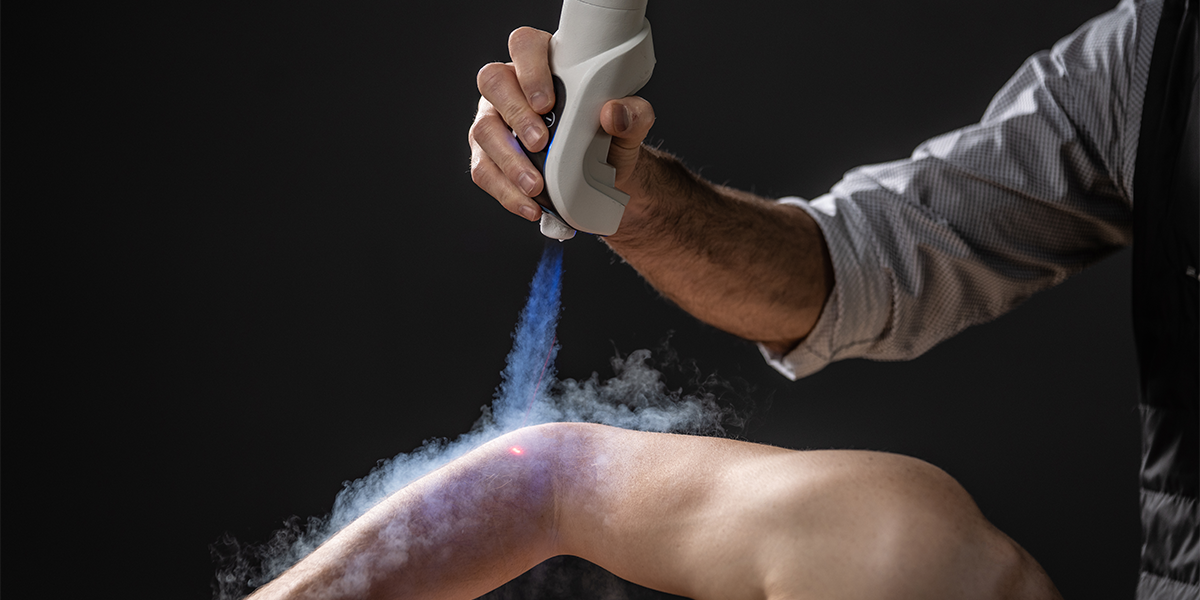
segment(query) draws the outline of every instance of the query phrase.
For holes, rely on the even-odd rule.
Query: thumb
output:
[[[654,110],[648,101],[636,96],[608,101],[601,110],[601,125],[604,131],[613,137],[608,156],[608,161],[617,171],[617,179],[621,180],[626,175],[632,172],[638,156],[640,146],[647,135],[655,120]]]

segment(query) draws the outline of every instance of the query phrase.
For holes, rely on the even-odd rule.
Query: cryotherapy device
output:
[[[629,196],[615,188],[615,169],[606,162],[612,137],[600,128],[600,110],[607,101],[635,94],[649,79],[655,62],[649,22],[644,18],[647,0],[564,0],[558,29],[552,36],[549,47],[549,63],[554,83],[555,105],[543,118],[549,128],[549,139],[546,149],[539,153],[525,152],[544,177],[544,190],[535,200],[544,208],[540,228],[547,237],[563,240],[573,237],[576,230],[608,236],[617,230]]]

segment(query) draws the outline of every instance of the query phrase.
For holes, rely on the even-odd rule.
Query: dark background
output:
[[[506,35],[519,24],[555,29],[559,3],[539,1],[356,4],[326,2],[160,3],[54,10],[20,22],[28,43],[8,44],[8,85],[6,223],[7,484],[7,588],[197,599],[209,598],[210,545],[224,534],[261,542],[287,517],[325,514],[343,481],[361,477],[380,459],[467,430],[493,393],[543,240],[535,226],[505,212],[470,182],[466,135],[476,104],[475,72],[488,61],[506,60]],[[912,454],[945,468],[973,494],[987,517],[1037,557],[1067,598],[1133,597],[1138,559],[1136,374],[1128,317],[1128,253],[1120,253],[992,324],[976,327],[909,363],[849,361],[793,384],[764,365],[754,346],[698,323],[662,299],[599,242],[586,236],[567,242],[559,375],[607,374],[610,355],[655,345],[673,331],[672,346],[707,371],[752,382],[759,411],[743,438],[795,448],[863,448]],[[649,7],[659,65],[644,92],[660,116],[651,137],[710,179],[769,195],[818,196],[852,166],[902,157],[925,138],[979,119],[991,96],[1027,57],[1113,5],[1111,1],[716,2],[653,0]]]

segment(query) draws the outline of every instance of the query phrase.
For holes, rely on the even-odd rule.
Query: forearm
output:
[[[812,330],[833,284],[833,269],[821,231],[809,215],[797,207],[778,204],[753,195],[702,180],[668,154],[642,146],[634,172],[617,185],[632,196],[619,231],[605,241],[659,291],[697,318],[731,333],[781,351],[790,348]]]
[[[471,599],[488,592],[555,554],[553,544],[553,462],[557,457],[556,441],[539,428],[530,428],[499,438],[401,490],[359,518],[287,572],[251,596],[250,600],[301,599]]]

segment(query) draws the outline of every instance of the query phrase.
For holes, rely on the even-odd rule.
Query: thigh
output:
[[[948,474],[918,459],[885,453],[849,451],[800,452],[731,440],[627,431],[594,425],[559,425],[573,442],[564,444],[558,474],[557,528],[561,552],[584,557],[637,584],[695,598],[868,598],[1009,597],[1014,585],[1045,592],[1040,597],[1055,597],[1051,583],[1027,554],[985,520],[965,490]]]

